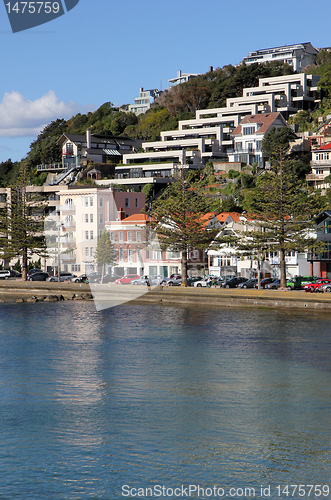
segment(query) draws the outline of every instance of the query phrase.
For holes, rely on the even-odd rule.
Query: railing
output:
[[[57,171],[61,171],[65,170],[66,167],[61,163],[57,163],[53,164],[48,164],[38,165],[37,168],[38,171],[46,171],[52,170]]]
[[[322,181],[330,174],[307,174],[306,176],[306,180],[309,181]]]

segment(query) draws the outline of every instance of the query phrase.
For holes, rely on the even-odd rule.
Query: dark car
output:
[[[230,279],[224,282],[224,283],[222,286],[225,288],[234,288],[239,286],[240,284],[248,281],[248,279],[243,277],[234,277]]]
[[[30,276],[35,273],[37,273],[44,272],[40,269],[38,268],[32,268],[34,269],[30,269],[28,272],[28,276]]]
[[[27,277],[28,281],[45,281],[49,278],[49,274],[46,272],[38,271],[40,272],[36,272],[29,276]]]
[[[249,279],[249,280],[238,285],[238,288],[249,289],[255,288],[256,285],[258,281],[256,278]]]
[[[97,272],[92,272],[87,275],[87,277],[88,283],[92,283],[97,282],[101,279],[101,273]]]
[[[109,274],[105,274],[102,278],[97,279],[97,281],[103,284],[112,283],[114,283],[116,280],[121,278],[120,276],[116,275]]]
[[[266,284],[267,285],[271,283],[276,280],[273,278],[266,278],[262,279],[260,284],[261,288],[266,288]],[[255,287],[258,288],[258,283],[256,283]]]
[[[202,280],[203,278],[199,276],[194,276],[196,277],[188,277],[187,280],[188,286],[194,286],[194,283]]]
[[[272,282],[268,284],[267,284],[265,288],[268,289],[276,289],[280,288],[280,279],[277,279]]]

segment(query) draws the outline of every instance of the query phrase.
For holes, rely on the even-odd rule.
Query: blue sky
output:
[[[77,6],[62,16],[46,24],[18,33],[12,34],[4,3],[0,3],[0,42],[2,46],[0,92],[0,162],[7,159],[18,160],[26,156],[31,143],[48,123],[57,118],[68,118],[77,113],[96,109],[107,100],[117,104],[132,103],[140,88],[167,88],[169,78],[175,77],[178,69],[186,72],[205,73],[211,65],[215,68],[238,63],[252,50],[287,44],[310,41],[316,47],[331,46],[329,23],[331,8],[330,0],[321,0],[316,6],[307,0],[276,1],[266,0],[169,0],[162,2],[147,0],[80,0]]]

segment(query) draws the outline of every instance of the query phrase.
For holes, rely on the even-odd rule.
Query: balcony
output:
[[[317,174],[311,173],[306,175],[306,181],[324,181],[325,178],[329,175],[328,173],[322,174]]]

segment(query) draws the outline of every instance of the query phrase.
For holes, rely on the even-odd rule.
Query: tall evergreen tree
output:
[[[264,137],[263,148],[269,158],[271,166],[270,171],[261,176],[258,186],[250,192],[249,208],[256,220],[254,229],[246,234],[247,241],[243,240],[241,244],[242,249],[248,248],[263,249],[272,252],[279,251],[280,261],[280,271],[281,287],[286,287],[286,264],[285,260],[286,252],[293,251],[303,251],[318,247],[316,239],[312,234],[315,228],[314,218],[323,208],[323,201],[318,193],[309,193],[305,185],[299,179],[295,173],[295,162],[289,152],[289,146],[290,134],[281,129],[273,129]]]
[[[47,257],[45,238],[43,234],[44,226],[44,213],[46,206],[39,194],[26,190],[29,183],[29,177],[26,163],[22,162],[18,179],[15,185],[11,190],[11,199],[7,200],[7,204],[6,208],[0,215],[0,230],[3,236],[2,243],[3,243],[2,256],[5,259],[11,259],[18,256],[22,262],[22,277],[24,281],[27,279],[28,258],[34,256]]]
[[[151,224],[157,234],[160,245],[163,250],[169,250],[181,253],[182,280],[183,284],[187,287],[187,260],[188,252],[193,249],[205,249],[212,242],[218,232],[213,229],[206,229],[206,219],[203,217],[209,209],[209,204],[205,197],[200,193],[200,183],[193,180],[191,171],[186,174],[178,175],[152,207],[151,214]]]
[[[110,239],[110,235],[105,228],[102,232],[98,242],[96,250],[94,254],[94,258],[97,263],[102,266],[102,277],[105,273],[105,265],[114,265],[116,261],[116,257],[114,247]]]

